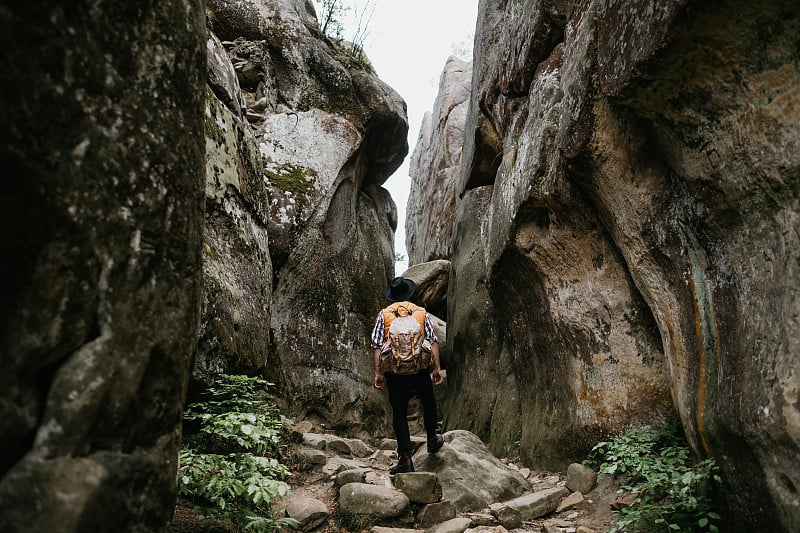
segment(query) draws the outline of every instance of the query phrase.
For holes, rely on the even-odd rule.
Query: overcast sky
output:
[[[395,243],[396,252],[405,255],[405,209],[409,190],[408,163],[416,141],[424,112],[431,110],[438,90],[439,78],[448,57],[453,54],[454,45],[463,48],[467,38],[471,42],[475,27],[478,0],[371,0],[370,4],[375,6],[364,47],[379,77],[395,89],[407,103],[409,123],[409,154],[404,163],[385,184],[398,206],[399,220]],[[353,9],[343,17],[343,22],[353,25],[345,30],[343,37],[349,40],[353,38],[354,15],[364,10],[367,0],[342,0]],[[406,265],[397,264],[397,273],[401,274]],[[471,60],[471,55],[462,59]]]

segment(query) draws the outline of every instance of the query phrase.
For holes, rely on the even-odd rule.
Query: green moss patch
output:
[[[274,163],[271,159],[267,159],[264,170],[265,174],[271,185],[280,189],[293,195],[297,204],[298,209],[303,210],[309,203],[311,198],[311,194],[318,177],[318,173],[315,169],[289,163],[278,164]]]

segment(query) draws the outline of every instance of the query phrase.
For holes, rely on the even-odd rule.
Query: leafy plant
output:
[[[719,528],[715,524],[721,517],[713,511],[709,493],[712,488],[712,481],[720,481],[714,459],[693,463],[688,445],[683,438],[677,421],[672,420],[665,426],[649,427],[633,430],[610,441],[601,442],[594,446],[589,463],[599,463],[599,473],[620,476],[622,480],[621,492],[627,492],[633,496],[633,505],[619,511],[616,527],[609,532],[640,531],[664,532],[683,531],[702,531],[717,532]]]
[[[269,384],[260,378],[241,376],[222,375],[208,390],[206,399],[193,405],[185,414],[185,420],[198,426],[196,433],[187,438],[180,454],[180,473],[179,494],[195,503],[201,512],[232,520],[256,531],[277,531],[285,527],[297,527],[297,522],[290,518],[278,518],[270,506],[273,499],[290,495],[289,485],[284,481],[289,474],[288,468],[281,462],[284,447],[281,442],[282,424],[278,411],[270,402],[266,391]]]

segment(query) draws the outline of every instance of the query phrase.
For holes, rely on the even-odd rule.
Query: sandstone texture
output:
[[[0,313],[0,531],[165,531],[175,503],[182,407],[198,330],[202,276],[204,144],[203,119],[206,50],[203,2],[167,0],[142,7],[130,2],[10,3],[0,9],[3,52],[0,100],[3,127],[0,156],[6,181],[0,195],[3,301]]]
[[[245,0],[234,2],[208,1],[209,88],[206,109],[207,182],[206,238],[204,252],[205,287],[201,334],[193,377],[204,383],[220,371],[267,375],[290,412],[311,413],[328,422],[329,427],[370,428],[387,423],[384,399],[371,385],[372,365],[368,338],[377,312],[384,304],[383,291],[394,274],[393,236],[398,214],[388,192],[381,185],[408,154],[405,102],[368,68],[321,34],[311,3],[299,0]]]
[[[410,266],[434,260],[450,258],[456,199],[456,188],[464,139],[464,130],[470,98],[470,86],[472,78],[472,64],[451,56],[447,61],[440,79],[440,90],[433,107],[433,112],[424,115],[417,142],[410,164],[409,173],[412,180],[406,210],[406,225],[408,260]]]
[[[714,456],[723,471],[726,531],[800,529],[797,462],[800,451],[800,361],[797,357],[800,272],[800,78],[797,39],[800,22],[797,3],[786,0],[757,5],[739,0],[720,4],[682,0],[662,2],[582,2],[486,0],[480,4],[469,109],[464,126],[464,144],[455,185],[455,217],[450,247],[451,274],[448,296],[448,398],[446,426],[474,429],[496,449],[516,441],[527,465],[563,468],[581,458],[600,435],[677,414],[698,457]],[[409,226],[409,257],[427,257],[422,222]],[[432,161],[448,142],[442,134],[415,161]],[[418,165],[416,191],[439,179],[426,165]],[[421,220],[434,219],[441,206],[435,204]]]

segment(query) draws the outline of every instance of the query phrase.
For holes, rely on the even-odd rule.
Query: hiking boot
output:
[[[439,434],[436,434],[432,436],[428,436],[427,441],[427,452],[431,454],[435,453],[444,445],[444,441],[443,436]]]
[[[399,459],[397,464],[389,469],[390,476],[400,473],[410,473],[415,471],[412,460],[412,456],[410,451],[399,452]]]

